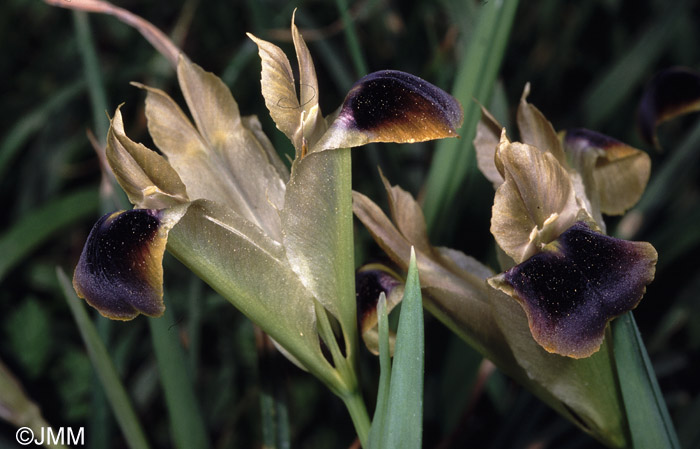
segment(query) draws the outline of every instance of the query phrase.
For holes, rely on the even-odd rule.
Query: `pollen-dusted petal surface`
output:
[[[586,129],[573,129],[567,131],[564,138],[564,147],[576,169],[582,174],[586,188],[587,197],[596,199],[602,212],[611,215],[620,215],[637,203],[645,189],[650,175],[651,161],[648,155],[644,152],[605,135]]]
[[[610,320],[636,307],[654,276],[657,253],[649,243],[625,241],[594,232],[580,222],[575,224],[541,252],[509,270],[489,280],[491,285],[502,290],[518,301],[525,310],[533,337],[547,351],[575,358],[587,357],[598,350],[603,340],[605,327]]]
[[[167,233],[163,228],[161,220],[161,211],[147,209],[136,209],[106,214],[95,224],[88,237],[74,274],[73,284],[78,296],[83,298],[104,316],[115,320],[129,320],[134,318],[140,313],[151,316],[160,316],[164,311],[162,284],[163,280],[162,259],[166,245]]]
[[[644,92],[638,110],[638,123],[643,139],[659,148],[659,143],[657,138],[656,129],[659,124],[680,115],[700,110],[700,73],[681,67],[676,67],[659,72],[649,83]]]
[[[457,130],[462,125],[463,113],[461,105],[455,98],[436,86],[413,75],[399,71],[385,70],[370,74],[357,81],[346,97],[338,115],[328,130],[314,146],[311,151],[360,146],[372,142],[386,142],[409,143],[449,137],[458,137]]]

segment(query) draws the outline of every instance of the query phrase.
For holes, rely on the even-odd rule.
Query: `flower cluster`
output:
[[[638,202],[649,177],[650,159],[644,152],[592,131],[578,129],[558,134],[538,109],[527,102],[528,85],[519,104],[517,119],[521,142],[512,142],[502,126],[484,109],[474,142],[479,168],[496,188],[490,228],[497,244],[502,273],[496,274],[488,267],[457,250],[430,246],[421,208],[407,192],[385,180],[391,220],[370,199],[359,193],[354,194],[354,212],[389,256],[405,270],[411,246],[415,246],[425,307],[467,342],[565,416],[602,441],[612,446],[624,445],[626,423],[620,402],[612,400],[620,395],[606,334],[609,321],[637,306],[654,275],[657,253],[649,243],[626,241],[606,236],[603,214],[620,214]]]

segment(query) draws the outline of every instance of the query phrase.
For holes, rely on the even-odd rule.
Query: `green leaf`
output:
[[[424,210],[428,227],[433,235],[448,222],[447,215],[453,213],[454,201],[458,193],[461,199],[465,197],[465,192],[459,190],[466,178],[477,171],[472,143],[481,113],[480,106],[472,99],[476,99],[483,104],[488,104],[503,57],[519,0],[486,1],[481,8],[476,29],[470,39],[466,54],[457,74],[452,93],[464,106],[464,121],[460,132],[461,140],[449,139],[441,141],[437,147],[426,183],[425,206]]]
[[[389,411],[389,391],[391,376],[391,363],[388,320],[386,298],[385,293],[381,292],[377,305],[378,332],[380,371],[377,400],[370,431],[368,443],[369,448],[378,448],[383,436],[383,432],[386,427],[386,418]]]
[[[59,230],[86,217],[94,215],[98,207],[98,194],[95,188],[91,188],[67,194],[35,209],[26,214],[11,226],[9,230],[0,235],[0,281],[13,268],[33,251],[47,241]]]
[[[655,374],[632,313],[627,313],[612,323],[612,329],[614,348],[614,355],[617,366],[620,386],[628,419],[633,449],[680,448],[679,441],[658,384]]]
[[[197,448],[204,449],[210,447],[205,425],[188,371],[184,352],[179,343],[179,334],[176,327],[171,324],[175,322],[171,306],[165,310],[164,318],[148,320],[157,361],[159,374],[164,391],[170,421],[171,431],[175,445],[178,449]]]
[[[422,447],[423,387],[424,363],[424,332],[422,299],[414,251],[412,251],[405,291],[397,333],[394,360],[391,372],[388,410],[382,439],[383,443],[375,447],[384,448],[418,449]]]
[[[57,268],[57,275],[64,294],[80,332],[90,358],[99,378],[120,427],[129,447],[133,449],[149,449],[148,443],[140,423],[125,389],[117,373],[105,346],[100,338],[94,325],[83,305],[82,301],[78,299],[74,292],[71,282],[62,269]]]

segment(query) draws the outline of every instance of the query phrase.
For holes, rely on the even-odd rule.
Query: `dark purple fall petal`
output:
[[[583,222],[575,224],[539,253],[504,273],[503,280],[513,288],[514,298],[520,302],[526,313],[534,339],[548,351],[575,358],[587,357],[597,351],[603,341],[605,328],[610,320],[636,307],[645,292],[646,286],[653,280],[657,255],[653,247],[645,242],[631,242],[606,236],[592,231]]]
[[[376,268],[359,270],[356,275],[356,296],[358,316],[358,322],[361,332],[363,333],[377,324],[377,307],[379,296],[383,292],[388,296],[393,289],[401,284],[398,280],[387,272]]]
[[[317,144],[313,151],[328,149],[357,146],[372,142],[384,142],[409,143],[458,136],[457,131],[463,120],[463,111],[459,102],[445,91],[422,79],[413,75],[398,71],[386,70],[369,74],[355,83],[346,97],[337,117],[329,129]]]
[[[639,105],[638,114],[638,124],[643,138],[649,143],[659,147],[655,128],[661,123],[683,114],[700,110],[700,73],[681,67],[676,67],[659,72],[646,87]]]
[[[140,313],[150,316],[160,316],[164,311],[162,284],[163,280],[162,259],[166,244],[166,237],[161,229],[160,211],[143,208],[106,214],[95,224],[88,237],[74,274],[73,284],[78,296],[83,298],[104,316],[115,320],[131,320]]]

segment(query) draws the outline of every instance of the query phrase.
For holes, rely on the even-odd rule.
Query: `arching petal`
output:
[[[339,148],[355,147],[375,142],[411,143],[449,137],[457,137],[457,130],[461,125],[463,118],[463,110],[458,101],[441,89],[413,75],[398,71],[386,70],[370,74],[357,81],[346,97],[336,118],[327,131],[313,147],[311,151],[320,151]]]
[[[88,237],[74,274],[73,283],[76,293],[106,317],[119,320],[131,320],[141,313],[155,317],[162,315],[165,309],[163,302],[163,277],[162,260],[166,245],[168,232],[174,223],[161,211],[149,209],[135,209],[106,214],[95,224]]]

